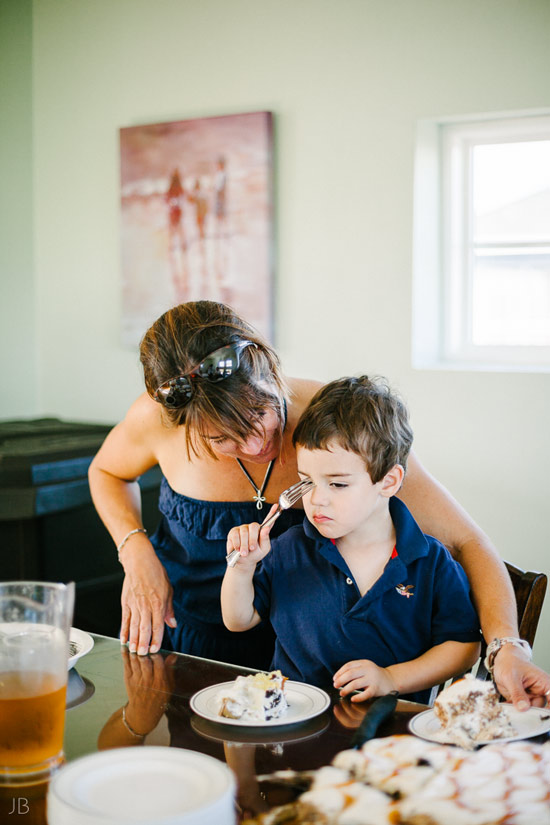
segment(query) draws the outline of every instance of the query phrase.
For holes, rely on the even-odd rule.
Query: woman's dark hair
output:
[[[243,442],[254,433],[262,432],[261,415],[267,408],[273,409],[278,416],[282,430],[284,423],[284,405],[288,390],[276,352],[251,325],[246,322],[229,306],[214,301],[196,301],[178,305],[167,311],[147,330],[140,344],[140,360],[143,367],[145,383],[148,394],[153,397],[158,387],[175,377],[191,372],[206,356],[225,345],[245,340],[255,344],[240,349],[240,367],[230,376],[216,383],[200,377],[192,378],[192,392],[190,397],[181,396],[180,403],[170,407],[162,406],[166,417],[174,426],[185,425],[188,451],[196,453],[201,444],[210,455],[215,455],[204,433],[204,425],[210,425],[219,434],[237,442]]]
[[[358,377],[345,377],[329,383],[316,393],[302,414],[293,434],[293,444],[309,449],[326,449],[330,442],[336,443],[343,448],[360,456],[364,460],[373,484],[379,482],[396,463],[405,470],[414,435],[410,426],[406,406],[391,390],[384,378],[369,379],[366,375]]]

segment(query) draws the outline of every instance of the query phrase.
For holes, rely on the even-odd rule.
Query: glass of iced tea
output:
[[[0,582],[0,784],[26,784],[43,781],[63,762],[63,743],[70,630],[74,603],[74,583],[64,584],[19,581],[21,582]]]

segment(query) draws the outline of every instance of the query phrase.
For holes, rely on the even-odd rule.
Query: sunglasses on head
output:
[[[214,383],[221,381],[231,376],[238,370],[240,363],[240,353],[246,346],[258,346],[251,341],[245,340],[223,346],[207,355],[200,363],[187,373],[175,377],[167,381],[158,387],[153,396],[155,400],[169,407],[174,407],[188,402],[193,392],[192,379],[199,377]]]

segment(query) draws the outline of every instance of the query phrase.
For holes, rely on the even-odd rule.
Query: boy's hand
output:
[[[345,696],[359,689],[360,692],[350,697],[351,702],[360,702],[376,696],[387,694],[397,689],[393,679],[386,669],[378,666],[373,662],[365,659],[352,661],[345,664],[334,674],[333,681],[334,687],[340,690],[340,695]]]
[[[270,546],[269,533],[273,524],[268,525],[264,528],[258,523],[251,523],[235,527],[230,530],[227,537],[227,555],[234,550],[239,551],[240,557],[237,563],[238,566],[254,566],[269,553],[271,545]],[[277,509],[277,505],[274,504],[268,514],[267,518]]]

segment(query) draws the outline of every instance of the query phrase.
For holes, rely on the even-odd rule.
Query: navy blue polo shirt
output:
[[[271,551],[258,566],[254,578],[255,595],[254,606],[262,618],[271,620],[277,638],[271,668],[279,668],[288,678],[332,689],[333,674],[344,664],[355,659],[368,659],[383,667],[414,659],[432,647],[446,641],[475,642],[480,640],[479,622],[469,595],[469,583],[462,568],[437,539],[423,534],[403,502],[393,496],[390,500],[390,512],[396,531],[396,551],[371,589],[361,596],[350,569],[334,544],[322,536],[307,519],[272,541]],[[415,701],[428,702],[430,690],[407,695]]]

